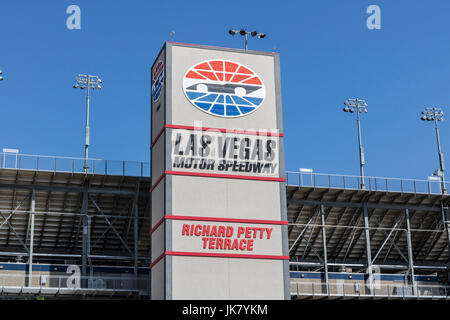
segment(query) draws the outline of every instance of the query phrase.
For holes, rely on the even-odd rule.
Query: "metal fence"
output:
[[[65,157],[7,153],[4,152],[0,154],[0,168],[27,170],[35,170],[55,172],[84,173],[84,158]],[[434,180],[423,180],[396,178],[376,177],[364,176],[365,189],[372,191],[385,191],[421,193],[430,194],[441,194],[441,182]],[[309,173],[286,171],[286,185],[295,186],[325,187],[330,188],[349,189],[354,190],[361,189],[361,176],[329,174]],[[150,177],[150,162],[116,160],[88,159],[88,174],[115,175],[145,177]],[[447,190],[450,190],[450,182],[446,180],[445,185]]]
[[[8,153],[0,153],[0,168],[27,170],[35,170],[57,172],[84,173],[84,158],[77,158],[35,155]],[[114,175],[148,177],[150,176],[150,164],[145,162],[114,160],[88,159],[88,174]]]
[[[86,277],[71,275],[51,275],[47,274],[33,275],[31,281],[31,285],[29,285],[30,278],[23,274],[2,274],[0,277],[0,294],[12,294],[22,292],[24,293],[29,292],[71,294],[81,290],[85,291],[108,292],[133,292],[145,295],[149,294],[149,276],[138,276],[136,280],[133,275],[126,274],[121,276],[86,276]]]
[[[427,194],[441,194],[441,182],[437,180],[423,180],[396,178],[376,177],[366,176],[364,178],[365,190],[373,191],[422,193]],[[287,171],[286,173],[287,185],[294,186],[322,187],[327,188],[332,188],[356,190],[361,189],[361,176],[328,174],[308,173]],[[450,182],[446,181],[445,184],[447,190],[450,190]]]
[[[324,283],[310,282],[291,282],[291,296],[306,297],[328,297],[371,298],[388,298],[437,299],[450,299],[450,286],[438,285],[421,285],[411,286],[399,284],[380,284],[372,286],[372,290],[368,285],[363,285],[359,283],[329,283],[328,286]]]

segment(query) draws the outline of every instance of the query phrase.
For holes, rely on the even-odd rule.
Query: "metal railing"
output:
[[[397,178],[378,177],[366,176],[364,178],[365,190],[374,191],[419,193],[428,194],[442,194],[441,187],[441,182],[438,180],[424,180]],[[333,188],[355,190],[361,190],[361,176],[331,174],[307,173],[287,171],[286,174],[286,184],[289,186],[299,186],[316,187]],[[450,182],[446,181],[445,183],[447,190],[450,190]]]
[[[358,282],[352,283],[347,283],[341,282],[328,284],[316,282],[291,282],[291,296],[306,297],[328,297],[369,298],[373,297],[380,298],[388,298],[429,299],[450,299],[450,286],[440,285],[422,285],[410,286],[402,284],[383,284],[373,285],[371,290],[370,286],[362,284]]]
[[[87,291],[121,293],[133,292],[143,295],[149,295],[148,276],[139,276],[136,280],[131,273],[124,276],[99,276],[97,275],[84,277],[72,275],[51,275],[47,274],[33,275],[31,281],[31,287],[29,284],[29,277],[23,274],[2,274],[0,277],[0,294],[27,293],[34,293],[38,292],[43,293],[73,294],[80,291],[86,292]]]
[[[24,170],[36,170],[53,172],[84,173],[84,158],[53,156],[6,153],[4,152],[0,154],[0,168]],[[365,190],[376,191],[384,191],[420,193],[429,194],[441,194],[441,182],[437,180],[424,180],[397,178],[378,177],[364,176]],[[286,171],[286,185],[293,186],[322,187],[355,190],[361,189],[361,177],[352,175],[323,174],[317,173],[304,173],[300,172]],[[150,177],[150,162],[116,160],[88,159],[88,174],[114,175],[144,177]],[[450,181],[445,182],[447,190],[450,190]]]
[[[63,157],[53,156],[33,155],[9,153],[0,153],[0,168],[27,170],[35,170],[55,172],[84,173],[84,158]],[[89,159],[88,162],[89,167],[88,174],[114,175],[129,176],[146,177],[150,177],[150,164],[146,162],[113,160]]]

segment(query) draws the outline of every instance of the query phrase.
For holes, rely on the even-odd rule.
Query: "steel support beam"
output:
[[[380,229],[382,233],[386,236],[386,240],[388,240],[391,244],[391,245],[388,250],[383,261],[387,261],[386,260],[390,253],[392,249],[393,246],[398,253],[405,261],[406,262],[408,262],[408,260],[404,255],[399,247],[396,245],[395,240],[397,237],[398,232],[402,230],[400,229],[392,228],[391,232],[394,231],[395,231],[394,239],[391,239],[384,229]],[[399,224],[401,224],[403,220],[403,216],[401,214]],[[377,222],[377,227],[381,227],[381,223]]]
[[[360,223],[361,220],[363,220],[364,215],[361,208],[361,213],[360,213],[356,222],[350,234],[351,234],[351,238],[344,255],[343,260],[346,261],[351,252],[358,241],[362,233],[362,232],[360,229],[356,228]],[[359,231],[358,235],[356,238],[356,240],[354,244],[353,242],[358,231]],[[345,242],[342,244],[345,245]]]
[[[350,236],[351,234],[353,239],[353,235],[356,231],[355,227],[352,229],[348,228],[350,229],[345,229],[338,241],[335,249],[332,258],[335,259],[339,256],[342,250],[343,250],[349,236]],[[355,208],[351,215],[350,222],[349,220],[346,224],[350,226],[356,226],[359,224],[362,214],[361,216],[360,210],[359,208]]]
[[[139,281],[138,272],[138,253],[139,255],[138,248],[138,211],[137,194],[136,197],[134,205],[134,274],[135,288],[138,288]]]
[[[8,225],[9,229],[8,230],[12,231],[14,234],[16,238],[22,246],[27,252],[27,254],[29,254],[29,250],[28,248],[19,235],[16,231],[15,229],[5,216],[0,212],[0,216],[5,220]],[[8,242],[6,242],[6,245],[8,245]]]
[[[424,232],[424,234],[418,242],[420,245],[418,249],[416,249],[416,253],[415,256],[417,257],[421,256],[420,255],[424,248],[425,250],[426,245],[433,236],[434,238],[434,233],[432,232],[428,232],[430,233],[428,236],[426,232]],[[431,223],[432,224],[426,228],[429,230],[438,230],[440,227],[441,222],[442,224],[442,218],[436,217],[435,216],[435,220]],[[426,255],[425,253],[425,257],[426,259]],[[430,241],[433,242],[433,241],[434,240]]]
[[[374,263],[378,256],[381,252],[384,247],[389,240],[392,234],[396,229],[401,220],[399,216],[391,230],[382,244],[379,248],[372,261],[372,263]],[[378,224],[381,225],[381,224],[382,223]]]
[[[14,209],[14,210],[11,211],[9,216],[4,220],[0,226],[0,229],[7,223],[18,210],[22,205],[28,198],[30,196],[26,196]],[[6,210],[2,210],[2,212],[6,212]]]
[[[411,234],[410,221],[409,212],[407,208],[405,211],[406,224],[407,230],[406,236],[407,236],[408,257],[408,264],[411,278],[412,290],[413,295],[416,294],[416,284],[414,271],[413,254],[412,247]]]
[[[336,226],[339,226],[348,208],[343,208],[343,211],[341,212],[339,217],[337,217]],[[333,228],[333,229],[330,236],[328,238],[328,243],[329,245],[331,241],[337,229],[338,228]],[[358,193],[357,192],[359,191],[355,191],[349,198],[350,202],[353,198],[353,195]],[[332,251],[334,251],[333,249],[335,249],[337,248],[340,242],[340,239],[339,240],[336,244],[335,248],[332,248],[331,252]],[[331,207],[330,210],[331,212]]]
[[[112,229],[112,230],[118,238],[119,240],[130,255],[132,258],[134,255],[134,254],[130,249],[126,243],[120,235],[118,231],[115,229],[113,225],[109,220],[104,214],[100,208],[95,201],[96,200],[92,200],[92,201],[100,214],[104,217],[109,227],[108,228],[106,231],[110,229]]]
[[[81,282],[81,288],[87,288],[87,265],[89,241],[89,228],[88,205],[88,185],[86,181],[83,189],[82,210],[82,255]]]
[[[367,266],[368,282],[369,289],[371,296],[373,293],[373,271],[372,267],[371,246],[370,240],[369,221],[368,211],[367,200],[362,203],[363,207],[364,227],[366,254],[366,262]]]
[[[380,220],[378,220],[375,216],[375,221],[378,227],[381,226],[385,218],[389,216],[389,209],[385,210],[384,211]],[[392,198],[391,202],[393,203],[403,194],[399,193],[393,198]],[[376,231],[372,233],[371,238],[371,243],[372,243],[377,234],[377,231]],[[410,199],[414,197],[414,194],[410,196],[404,203],[408,203]],[[358,259],[358,260],[361,259],[361,258],[363,254],[363,251]],[[376,259],[374,256],[372,264],[373,263],[374,263]],[[380,196],[379,200],[381,198]]]
[[[295,254],[298,247],[301,242],[301,238],[302,239],[304,234],[308,228],[309,224],[313,221],[314,217],[316,216],[317,210],[314,210],[314,212],[312,216],[310,218],[307,223],[301,231],[296,239],[289,250],[289,254]]]
[[[398,228],[395,232],[393,239],[388,238],[391,244],[385,255],[384,260],[383,258],[383,263],[385,263],[390,255],[392,251],[392,248],[394,248],[397,252],[401,258],[403,258],[406,263],[408,263],[408,260],[402,252],[400,248],[397,246],[396,242],[401,236],[401,232],[403,232],[405,230],[403,229]],[[386,237],[387,235],[387,233],[383,230],[382,230],[385,235]]]
[[[32,285],[32,278],[33,272],[32,274],[33,266],[33,256],[34,238],[34,234],[35,204],[35,191],[33,188],[31,196],[30,213],[30,236],[29,251],[28,272],[28,286],[31,287]]]
[[[325,218],[325,214],[324,207],[322,204],[320,207],[322,230],[322,234],[323,254],[323,263],[325,278],[325,283],[326,293],[329,294],[329,284],[328,269],[327,252],[326,237]]]
[[[444,208],[444,203],[441,203],[441,209],[442,217],[444,225],[444,229],[446,230],[447,242],[448,255],[447,268],[447,278],[449,285],[450,283],[450,217],[448,203],[446,208],[445,206]]]
[[[314,237],[311,241],[312,244],[314,245],[316,241],[320,234],[320,230],[318,230]],[[345,190],[341,190],[341,191],[336,194],[338,195],[335,195],[333,201],[337,201],[339,197],[344,191]],[[327,211],[325,215],[325,219],[327,219],[330,213],[332,208],[330,206]],[[305,249],[305,255],[306,257],[309,255],[310,251],[311,250],[307,251]],[[321,202],[324,197],[325,197],[326,193],[327,192],[324,192],[321,197]],[[314,226],[313,229],[314,231]],[[312,236],[312,233],[311,234]]]

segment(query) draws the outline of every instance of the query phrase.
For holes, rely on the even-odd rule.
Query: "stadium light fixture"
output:
[[[435,125],[435,129],[437,142],[439,162],[440,162],[440,170],[436,171],[436,176],[440,177],[441,183],[441,193],[446,195],[446,189],[444,172],[445,168],[443,155],[441,151],[441,147],[440,140],[438,124],[439,121],[443,121],[443,112],[441,108],[431,107],[427,107],[421,112],[422,116],[421,115],[421,120],[426,121],[434,121]]]
[[[345,107],[343,109],[344,112],[354,113],[356,110],[357,116],[358,138],[359,148],[360,168],[360,172],[361,180],[360,185],[361,189],[365,189],[364,174],[364,167],[365,163],[364,154],[364,150],[362,146],[361,137],[360,117],[360,113],[367,113],[367,104],[364,100],[356,98],[357,99],[347,99],[344,103]]]
[[[86,75],[80,74],[75,78],[76,82],[73,86],[73,88],[87,89],[86,98],[86,116],[85,139],[85,149],[84,166],[83,168],[85,173],[88,173],[89,166],[88,159],[88,152],[90,141],[89,113],[90,109],[90,90],[97,90],[101,89],[100,83],[103,81],[97,76],[93,75]]]
[[[1,69],[0,72],[0,81],[4,80],[3,79],[2,75],[3,73]]]
[[[249,34],[253,37],[262,38],[266,37],[266,34],[262,33],[257,33],[259,32],[255,31],[250,32],[245,29],[237,30],[231,29],[227,32],[229,32],[229,34],[234,36],[235,35],[238,33],[242,36],[246,37],[245,38],[245,50],[249,49],[247,44],[248,42],[248,38],[247,35]]]

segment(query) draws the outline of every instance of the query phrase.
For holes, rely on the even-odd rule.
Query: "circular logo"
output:
[[[239,117],[250,114],[258,109],[262,103],[265,97],[265,87],[260,77],[253,71],[249,68],[239,63],[226,60],[216,59],[201,62],[188,69],[183,79],[183,90],[188,100],[196,107],[201,110],[214,116],[227,117]]]
[[[159,60],[156,64],[154,68],[152,77],[151,82],[151,93],[153,102],[157,102],[159,98],[161,93],[162,87],[164,80],[164,65],[163,61]]]

